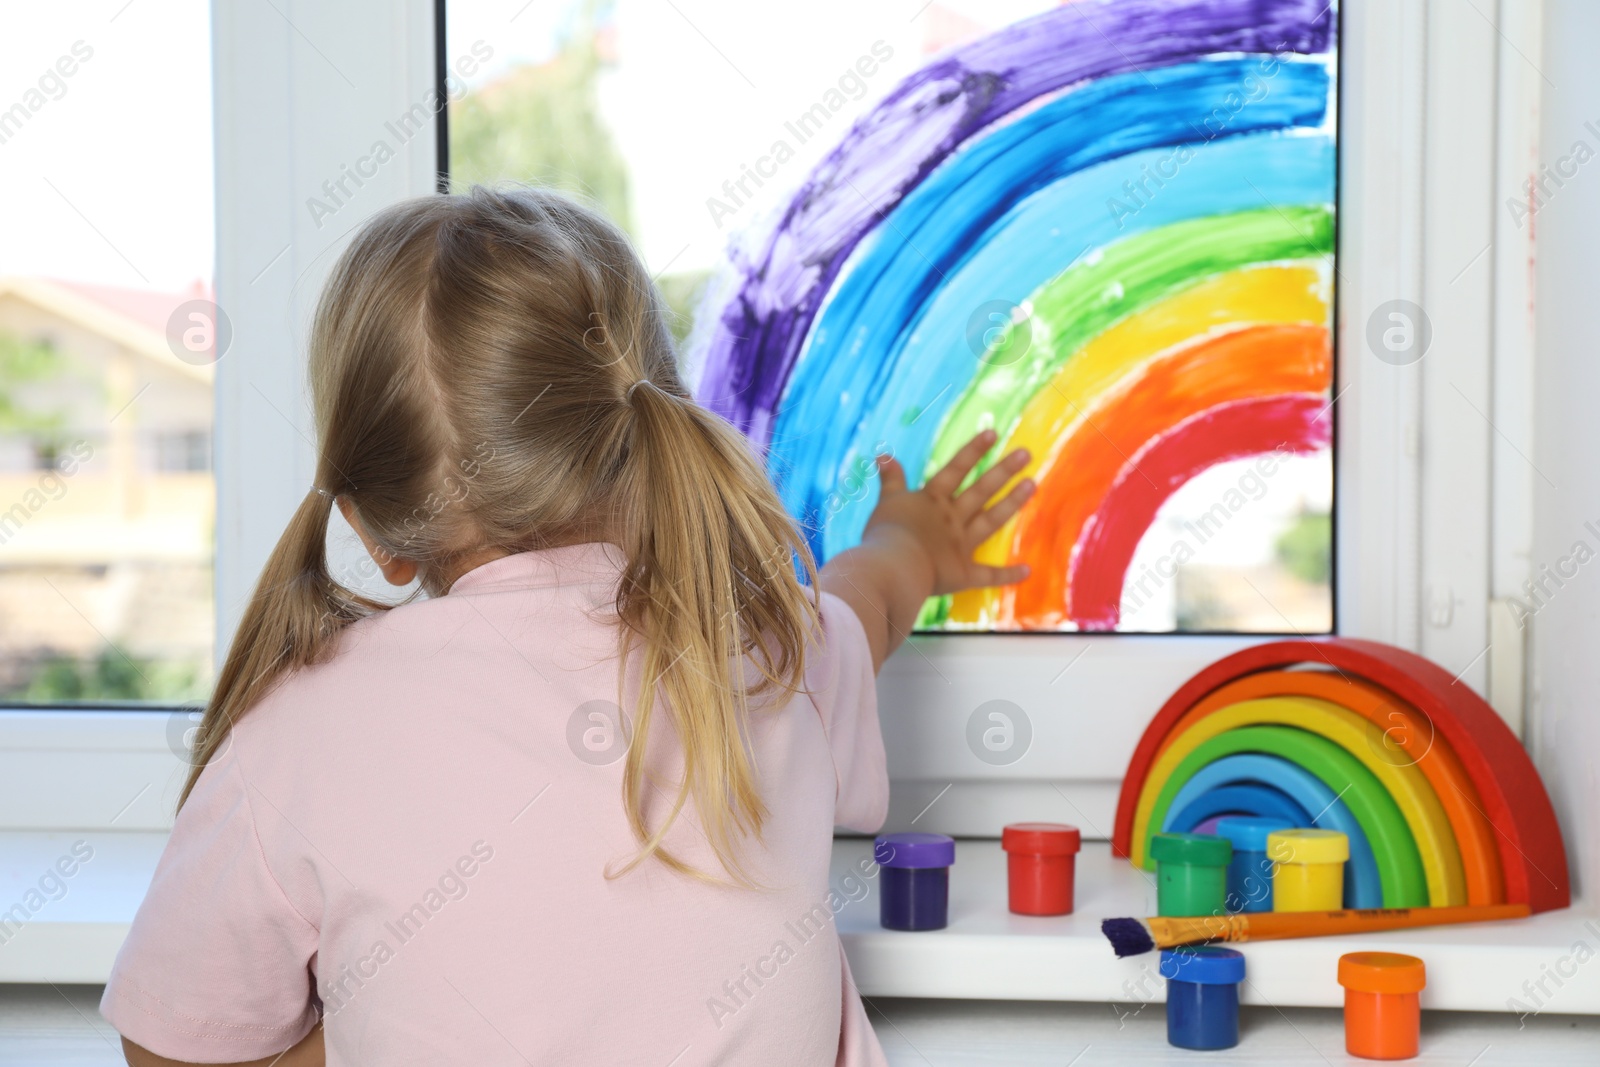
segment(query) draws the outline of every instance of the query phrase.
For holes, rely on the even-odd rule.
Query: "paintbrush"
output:
[[[1479,922],[1526,917],[1532,912],[1528,904],[1503,904],[1495,905],[1334,910],[1319,912],[1265,912],[1186,917],[1116,918],[1103,920],[1101,928],[1119,958],[1138,955],[1156,948],[1168,948],[1214,941],[1239,942],[1366,933],[1384,930]]]

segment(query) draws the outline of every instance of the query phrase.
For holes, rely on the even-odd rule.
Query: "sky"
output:
[[[721,260],[731,235],[783,201],[856,118],[924,62],[923,43],[935,20],[953,17],[994,28],[1053,5],[1053,0],[922,0],[808,0],[803,4],[752,3],[744,0],[614,0],[612,20],[617,63],[600,84],[600,103],[618,148],[630,164],[633,223],[642,254],[653,271],[708,270]],[[544,61],[553,54],[578,0],[452,0],[448,9],[448,52],[458,56],[479,40],[494,50],[494,57],[468,84],[474,87],[499,77],[513,64]],[[828,128],[801,144],[784,124],[818,103],[875,45],[891,54],[865,81],[862,93],[834,115]],[[767,154],[780,139],[795,152],[755,197],[733,205],[722,188]],[[734,209],[732,215],[714,214],[707,202],[714,196]]]
[[[31,112],[20,128],[4,127],[0,153],[0,274],[39,275],[112,286],[179,292],[198,280],[210,282],[215,257],[209,4],[200,0],[75,0],[71,3],[5,3],[5,32],[0,34],[0,115],[20,104]]]

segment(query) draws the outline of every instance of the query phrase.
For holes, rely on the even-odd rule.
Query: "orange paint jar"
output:
[[[1344,1015],[1347,1053],[1361,1058],[1385,1060],[1409,1059],[1418,1055],[1420,1034],[1420,1012],[1419,993],[1425,986],[1424,961],[1412,956],[1385,952],[1358,952],[1343,955],[1338,962],[1338,982],[1345,990]]]

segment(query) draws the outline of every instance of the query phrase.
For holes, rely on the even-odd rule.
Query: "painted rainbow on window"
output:
[[[699,341],[702,399],[757,442],[789,509],[804,522],[819,561],[857,542],[876,498],[871,457],[889,450],[912,472],[932,472],[977,430],[994,427],[1002,438],[990,458],[1025,445],[1040,491],[980,552],[988,561],[1031,564],[1027,583],[930,602],[924,624],[996,629],[1114,629],[1125,576],[1139,540],[1171,493],[1214,464],[1276,450],[1309,454],[1329,447],[1335,178],[1335,8],[1325,0],[1076,0],[943,55],[898,86],[818,165],[784,209],[736,243],[707,305],[716,313]]]
[[[1272,642],[1248,648],[1205,668],[1177,691],[1145,729],[1122,783],[1113,838],[1113,851],[1149,868],[1149,839],[1156,830],[1189,831],[1220,813],[1273,814],[1297,808],[1311,814],[1315,826],[1345,831],[1352,841],[1344,894],[1346,907],[1398,907],[1527,902],[1535,912],[1565,907],[1571,902],[1567,862],[1559,826],[1540,777],[1521,745],[1490,706],[1441,667],[1412,653],[1380,643],[1353,639]]]

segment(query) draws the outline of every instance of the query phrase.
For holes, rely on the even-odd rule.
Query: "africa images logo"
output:
[[[626,754],[631,743],[631,723],[627,715],[617,703],[602,698],[579,704],[568,718],[566,737],[570,750],[579,760],[592,766],[604,766],[614,763]]]

